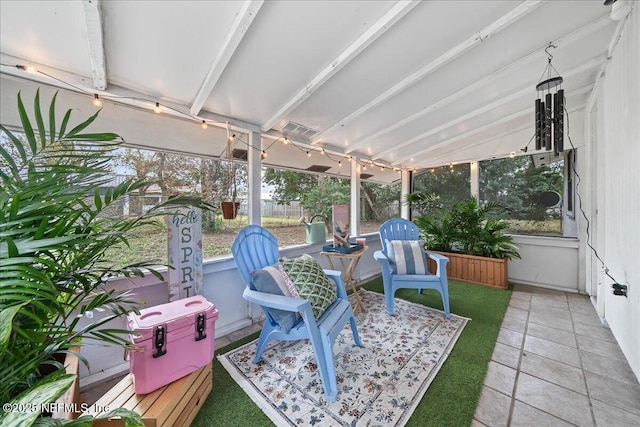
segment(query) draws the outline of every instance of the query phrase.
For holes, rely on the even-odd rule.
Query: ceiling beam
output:
[[[91,1],[82,1],[84,13],[90,59],[92,69],[93,87],[98,90],[106,90],[107,86],[106,73],[106,67],[104,49],[101,4],[101,0],[95,0]]]
[[[538,59],[540,54],[547,44],[543,46],[539,47],[499,70],[492,73],[477,81],[405,118],[381,129],[373,134],[364,137],[351,142],[346,152],[352,152],[381,136],[399,129],[410,123],[419,119],[430,113],[438,110],[451,103],[460,99],[474,91],[500,80],[508,74],[521,67],[525,66],[530,62]],[[572,32],[554,41],[554,44],[560,47],[566,47],[579,40],[597,31],[610,24],[610,17],[606,14]]]
[[[438,69],[481,43],[486,39],[496,34],[525,16],[540,6],[545,1],[537,0],[531,0],[522,3],[481,30],[462,42],[447,51],[425,66],[410,75],[368,103],[359,108],[344,118],[338,121],[323,131],[315,135],[312,142],[316,143],[320,142],[325,135],[334,130],[342,127],[411,86]]]
[[[323,69],[308,83],[293,96],[272,116],[262,125],[262,131],[265,132],[269,130],[285,116],[300,104],[334,75],[352,60],[374,41],[389,29],[412,9],[420,3],[419,1],[411,1],[403,0],[397,2],[384,16],[372,25],[348,47],[342,52]]]
[[[263,4],[263,0],[252,1],[246,0],[242,4],[240,9],[223,43],[222,47],[214,61],[201,87],[195,97],[190,109],[191,115],[198,115],[209,96],[249,28]]]
[[[418,151],[414,151],[411,155],[402,157],[392,164],[397,165],[409,161],[412,157],[423,155],[435,150],[444,146],[449,145],[477,134],[496,126],[500,125],[527,115],[533,116],[532,112],[533,108],[527,108],[484,125],[460,134],[452,138],[441,141],[426,148]],[[593,84],[589,84],[565,94],[566,98],[577,96],[591,91],[593,87]],[[584,108],[583,106],[579,108]]]
[[[207,120],[210,125],[226,126],[228,122],[233,129],[242,132],[259,132],[260,128],[258,125],[218,114],[205,112],[197,116],[190,114],[188,106],[165,100],[155,99],[146,94],[116,86],[111,85],[108,91],[98,91],[98,95],[104,100],[149,111],[153,111],[156,102],[160,103],[163,108],[163,114],[174,116],[198,123],[202,120]],[[96,92],[92,87],[90,78],[52,68],[42,64],[32,62],[5,54],[0,54],[0,62],[4,65],[0,66],[0,75],[12,76],[22,80],[27,80],[85,95],[86,95],[88,105]],[[22,70],[17,66],[33,66],[37,71],[33,73]]]
[[[509,155],[513,152],[506,153],[508,152],[499,153],[493,152],[488,156],[484,158],[462,159],[452,159],[450,156],[450,150],[438,156],[430,158],[433,163],[423,167],[436,167],[454,163],[454,164],[467,163],[471,161],[480,161],[487,160],[503,155]],[[501,139],[525,130],[531,128],[531,124],[527,124],[510,130],[509,131],[467,144],[463,147],[466,149],[474,148],[481,145],[486,144],[492,141]],[[566,111],[568,114],[572,114],[585,108],[584,104]],[[514,156],[522,156],[522,148],[520,153],[516,152]],[[537,153],[538,151],[528,152],[529,155]],[[416,166],[407,166],[410,167],[418,167]]]
[[[386,155],[395,151],[399,148],[409,145],[438,133],[448,128],[464,122],[486,112],[499,107],[512,101],[531,94],[532,90],[531,84],[507,96],[501,97],[495,101],[445,123],[408,140],[396,143],[391,147],[375,154],[371,159],[378,159]],[[563,78],[568,78],[581,73],[589,69],[595,68],[606,62],[606,55],[600,55],[577,66],[567,71],[563,72]]]

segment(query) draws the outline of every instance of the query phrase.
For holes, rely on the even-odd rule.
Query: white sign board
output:
[[[169,273],[169,301],[174,301],[180,299],[202,294],[202,283],[203,279],[202,264],[202,217],[200,208],[188,207],[183,207],[175,210],[173,214],[167,216],[168,242],[168,262],[170,266]]]

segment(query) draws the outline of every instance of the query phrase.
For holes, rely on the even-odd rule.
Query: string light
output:
[[[99,107],[103,106],[102,105],[102,101],[99,96],[98,94],[94,94],[94,98],[92,102],[94,106]]]
[[[20,69],[28,73],[34,74],[38,73],[38,71],[35,67],[26,65],[16,65],[16,68]]]
[[[111,100],[126,99],[137,101],[147,102],[154,105],[153,110],[156,114],[160,114],[166,109],[199,122],[202,129],[208,129],[209,125],[206,120],[197,117],[173,108],[169,106],[161,105],[153,100],[131,97],[112,95],[107,95],[107,99]],[[103,105],[103,97],[96,93],[89,92],[85,89],[59,79],[56,77],[38,70],[34,67],[27,65],[10,65],[28,73],[37,74],[41,74],[59,82],[72,87],[76,90],[86,95],[92,96],[92,104],[99,108]],[[312,157],[312,151],[319,150],[316,148],[305,150],[287,137],[280,137],[275,142],[279,139],[283,139],[283,144],[288,145],[290,144],[302,151],[306,151],[307,157]],[[378,164],[372,160],[361,160],[362,170],[366,170],[366,161],[372,167],[379,166],[381,172],[386,169],[385,165]],[[334,162],[336,162],[338,167],[342,167],[342,161],[331,157],[324,147],[320,147],[319,151],[321,155],[325,155]],[[230,129],[228,121],[227,126],[228,143],[232,143],[237,136],[234,134],[230,134]],[[360,160],[349,154],[336,154],[349,161]],[[261,156],[263,160],[268,156],[267,152],[272,144],[261,152]],[[400,171],[400,168],[386,166],[395,171]],[[9,66],[9,64],[0,64],[3,66]],[[248,143],[243,141],[248,147]]]

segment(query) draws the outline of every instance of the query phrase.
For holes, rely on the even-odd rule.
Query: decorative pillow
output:
[[[250,272],[253,288],[258,291],[277,295],[292,296],[297,297],[297,291],[293,296],[287,286],[285,278],[277,266],[268,266],[262,269],[256,270]],[[292,326],[300,320],[300,315],[296,312],[292,312],[270,308],[267,309],[273,320],[277,322],[284,332],[288,333]]]
[[[306,254],[299,258],[291,259],[282,258],[280,261],[286,274],[292,281],[299,294],[300,298],[306,299],[310,302],[313,312],[315,318],[318,319],[331,304],[336,301],[337,297],[335,286],[326,275],[320,265],[314,258]]]
[[[423,275],[428,274],[426,256],[423,250],[424,241],[394,240],[386,240],[385,243],[387,250],[387,257],[389,260],[392,273],[397,274],[418,274]]]

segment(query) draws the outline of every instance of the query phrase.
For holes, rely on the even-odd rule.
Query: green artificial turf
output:
[[[450,304],[451,313],[470,319],[448,358],[438,373],[406,426],[470,426],[479,398],[488,365],[511,294],[511,290],[502,290],[459,282],[451,280],[449,284]],[[220,426],[239,426],[243,427],[272,426],[273,424],[251,400],[215,358],[213,368],[213,389],[191,426],[197,427]],[[428,289],[422,295],[411,289],[403,289],[396,292],[396,297],[442,310],[440,293]],[[256,338],[257,333],[216,351],[216,357]],[[366,290],[383,293],[382,279],[378,278],[363,285]]]

